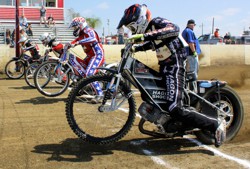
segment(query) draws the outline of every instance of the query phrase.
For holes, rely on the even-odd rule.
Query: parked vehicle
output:
[[[241,36],[232,36],[231,40],[232,38],[232,43],[230,44],[248,44],[249,46],[250,42],[250,35],[243,35]]]
[[[198,39],[200,44],[219,44],[223,43],[223,37],[218,38],[213,36],[212,34],[203,34],[205,35],[201,35]]]
[[[89,77],[78,82],[76,86],[71,90],[66,103],[66,115],[68,123],[73,131],[77,136],[85,141],[96,144],[104,144],[113,143],[124,137],[132,127],[136,116],[136,102],[130,87],[127,86],[121,79],[127,79],[133,86],[139,90],[143,101],[138,111],[141,117],[138,127],[141,133],[156,137],[168,138],[179,137],[188,134],[195,134],[199,140],[207,144],[212,144],[214,141],[214,133],[203,130],[198,130],[190,126],[186,126],[177,119],[173,119],[166,110],[166,89],[163,82],[164,80],[159,73],[148,67],[134,58],[131,49],[134,44],[128,43],[125,48],[117,71],[109,70],[113,73],[110,75],[100,75]],[[236,92],[223,81],[213,80],[214,81],[204,80],[199,80],[197,83],[197,91],[189,89],[188,84],[184,91],[184,101],[183,106],[195,109],[201,114],[205,114],[214,118],[225,118],[227,126],[227,141],[233,139],[239,131],[243,121],[244,113],[242,102]],[[101,84],[104,95],[102,97],[96,93],[92,86],[95,81]],[[91,98],[99,98],[100,102],[96,104],[90,104]]]

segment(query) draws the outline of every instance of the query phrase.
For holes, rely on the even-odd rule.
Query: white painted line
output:
[[[160,158],[161,157],[156,157],[153,155],[154,153],[148,150],[143,149],[143,151],[142,149],[143,153],[149,156],[150,156],[150,157],[152,160],[153,161],[157,164],[160,165],[167,167],[165,168],[177,169],[177,168],[172,166],[168,163]]]
[[[142,149],[143,153],[148,156],[150,156],[151,160],[155,163],[159,165],[161,165],[167,168],[176,169],[178,168],[174,167],[162,159],[163,158],[157,157],[154,155],[155,153],[151,151],[144,149]],[[145,140],[139,140],[135,141],[131,141],[130,144],[137,146],[142,144],[146,144],[148,142]]]
[[[250,169],[250,161],[246,160],[240,159],[236,157],[231,156],[221,152],[218,150],[208,146],[204,145],[200,142],[197,140],[190,138],[187,136],[183,136],[183,138],[185,138],[192,142],[196,144],[200,147],[202,147],[208,150],[221,157],[229,160],[234,161],[243,166],[246,168]],[[161,165],[167,167],[165,168],[177,169],[177,168],[172,166],[159,157],[157,157],[153,156],[154,153],[148,150],[142,149],[144,150],[142,150],[144,154],[150,156],[150,157],[156,164]],[[134,145],[139,145],[147,141],[143,140],[140,140],[142,141],[131,141],[131,144]],[[127,113],[130,111],[126,108],[117,108]],[[140,118],[142,117],[140,115],[136,113],[136,116]]]
[[[231,156],[221,152],[217,149],[215,149],[211,147],[204,145],[200,142],[199,141],[188,137],[189,136],[184,136],[184,138],[185,138],[192,142],[196,144],[200,147],[202,147],[208,150],[221,157],[229,160],[234,161],[243,166],[246,168],[250,169],[250,161],[237,158],[238,157]]]

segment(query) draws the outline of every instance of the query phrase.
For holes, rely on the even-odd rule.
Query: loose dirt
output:
[[[243,102],[245,113],[244,121],[240,131],[235,139],[225,144],[217,150],[225,154],[245,160],[238,162],[223,158],[207,148],[201,147],[185,138],[165,139],[157,139],[141,134],[138,129],[138,119],[129,133],[120,141],[114,144],[102,146],[91,145],[81,141],[76,136],[71,130],[67,122],[65,115],[65,102],[68,92],[56,98],[50,98],[42,96],[36,89],[30,89],[26,84],[24,79],[16,80],[0,79],[0,148],[1,152],[0,161],[0,168],[5,169],[32,169],[36,168],[41,169],[45,168],[48,169],[63,168],[67,169],[82,168],[90,169],[131,168],[152,168],[156,169],[165,168],[215,168],[250,168],[250,88],[249,73],[250,68],[246,66],[215,66],[213,67],[201,67],[199,75],[199,79],[210,79],[215,78],[228,81],[231,86],[236,90]],[[139,95],[135,100],[140,101]],[[246,162],[245,166],[239,162]],[[216,149],[213,145],[208,147]]]

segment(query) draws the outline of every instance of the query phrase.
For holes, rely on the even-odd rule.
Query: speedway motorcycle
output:
[[[178,136],[183,136],[187,134],[194,134],[202,142],[206,144],[214,144],[214,135],[208,131],[197,129],[190,126],[186,126],[176,119],[171,118],[165,107],[166,103],[166,90],[163,79],[158,72],[150,68],[134,58],[131,49],[134,43],[127,43],[117,70],[109,70],[112,75],[99,75],[83,79],[73,88],[69,94],[66,104],[66,115],[68,123],[73,131],[77,136],[85,141],[96,144],[106,144],[115,142],[124,137],[131,128],[135,120],[140,124],[138,126],[141,133],[159,138],[172,138]],[[218,116],[225,118],[227,127],[227,136],[226,141],[233,139],[236,135],[241,127],[244,115],[243,105],[240,98],[234,90],[223,81],[215,80],[196,80],[197,88],[194,90],[189,88],[188,81],[184,91],[184,106],[194,109],[201,113],[211,117],[218,118]],[[96,81],[102,84],[103,96],[97,96],[91,84]],[[129,87],[121,79],[123,78],[127,80],[140,92],[141,100],[135,99],[133,87]],[[100,98],[99,104],[90,104],[90,98]],[[141,102],[138,110],[139,116],[136,112],[136,102]]]
[[[40,93],[44,95],[49,97],[53,97],[58,96],[64,93],[70,85],[72,86],[77,83],[80,79],[85,77],[86,69],[87,68],[83,66],[85,65],[80,64],[78,60],[77,61],[77,56],[73,54],[69,51],[70,47],[70,44],[65,44],[64,47],[63,52],[58,60],[54,60],[48,61],[40,65],[36,70],[34,74],[34,82],[37,89]],[[104,66],[107,68],[116,67],[117,67],[117,63],[112,63]],[[106,72],[101,70],[98,72]]]

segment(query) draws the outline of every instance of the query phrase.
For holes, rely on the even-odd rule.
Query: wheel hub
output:
[[[230,126],[233,121],[234,117],[234,115],[233,108],[231,104],[227,102],[222,100],[222,101],[214,103],[215,107],[216,106],[221,110],[225,112],[225,116],[226,124],[227,128]]]

